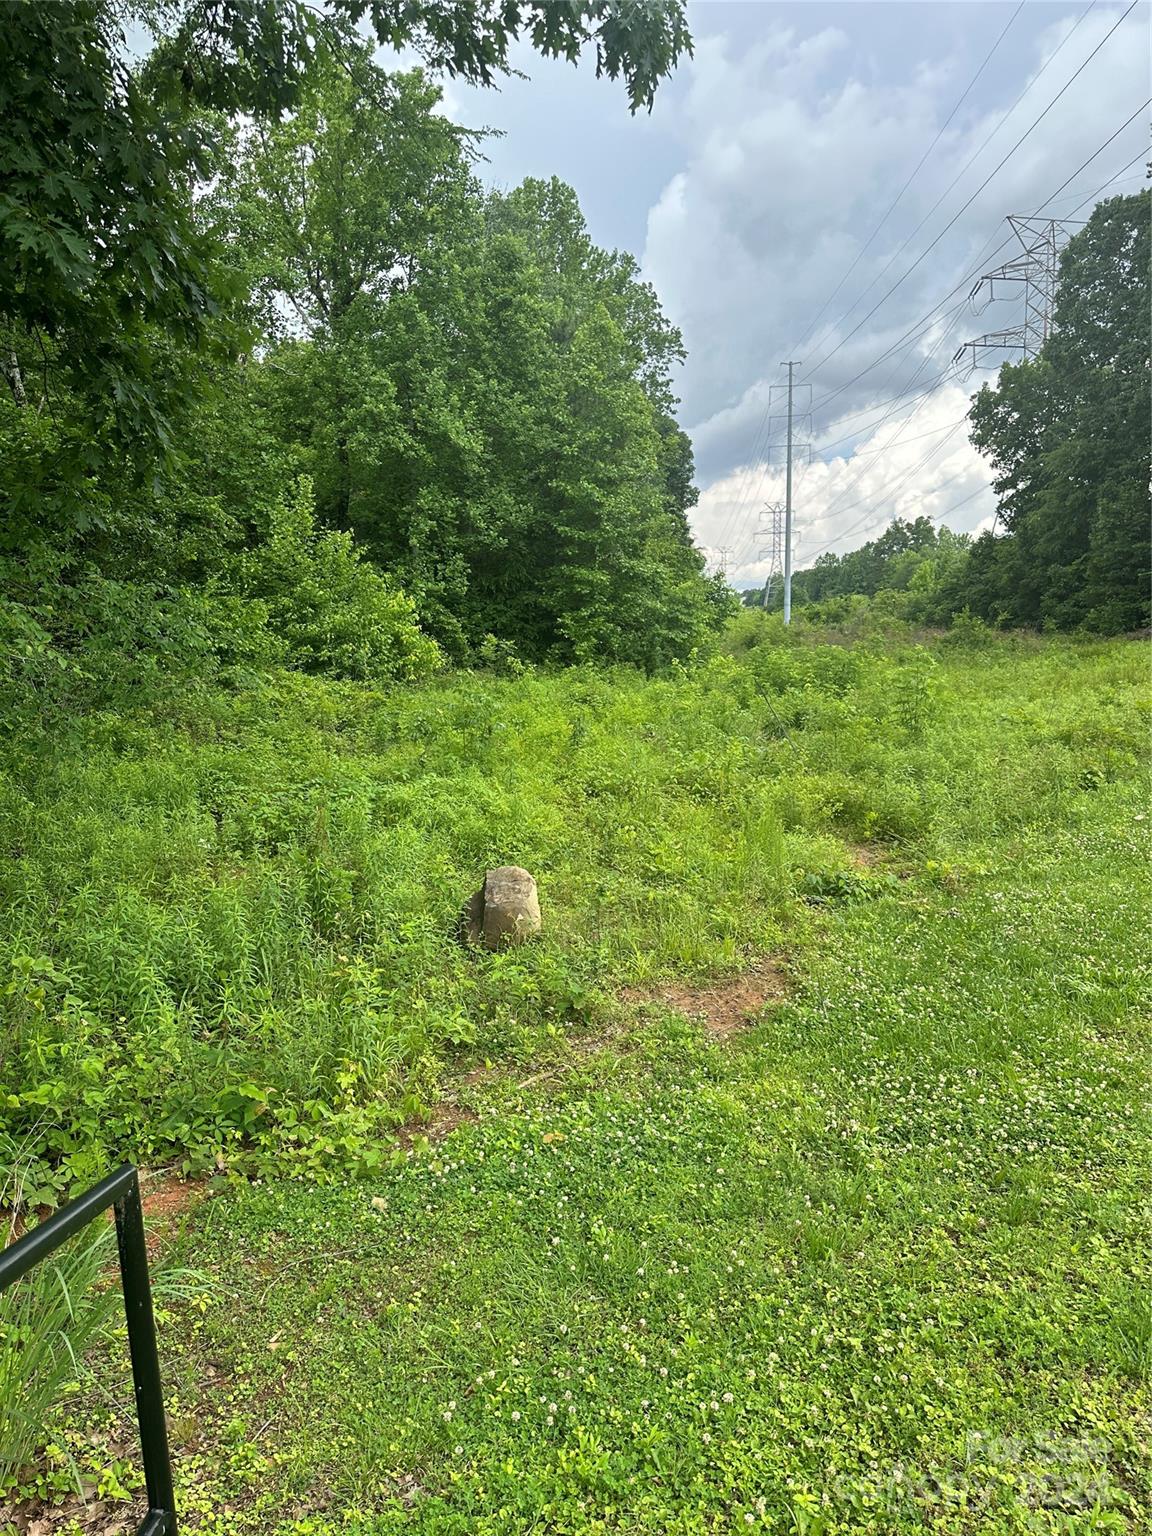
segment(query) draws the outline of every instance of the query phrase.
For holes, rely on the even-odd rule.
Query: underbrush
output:
[[[3,1135],[0,1158],[21,1170],[18,1200],[49,1205],[123,1155],[196,1173],[240,1168],[326,1177],[368,1172],[397,1157],[394,1129],[426,1111],[447,1058],[529,1055],[542,1036],[600,1018],[619,984],[726,970],[777,943],[804,896],[841,899],[855,888],[844,843],[890,843],[910,862],[957,857],[983,836],[1076,819],[1089,796],[1134,773],[1147,724],[1142,650],[1134,644],[897,648],[886,653],[810,643],[811,639],[717,657],[663,679],[582,669],[508,677],[464,672],[385,692],[283,672],[266,674],[239,691],[190,696],[185,705],[96,713],[6,742],[0,764]],[[520,862],[538,877],[547,923],[543,942],[497,956],[464,951],[455,939],[456,916],[489,865]]]

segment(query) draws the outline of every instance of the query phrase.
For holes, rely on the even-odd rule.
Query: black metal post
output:
[[[149,1280],[143,1217],[137,1169],[127,1164],[57,1212],[0,1253],[0,1292],[22,1277],[108,1208],[114,1207],[129,1346],[149,1510],[138,1531],[138,1536],[177,1536],[177,1524],[153,1310]]]
[[[132,1169],[130,1186],[115,1202],[115,1216],[131,1363],[150,1514],[166,1515],[165,1523],[155,1528],[166,1536],[176,1536],[176,1522],[165,1414],[148,1269],[142,1206],[137,1173]]]

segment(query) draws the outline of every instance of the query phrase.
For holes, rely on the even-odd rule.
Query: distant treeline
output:
[[[1150,555],[1149,430],[1152,413],[1148,345],[1151,192],[1109,199],[1097,206],[1084,228],[1069,241],[1062,258],[1051,334],[1036,359],[1002,367],[996,385],[984,385],[971,404],[972,441],[993,465],[1000,527],[971,540],[922,518],[893,521],[882,536],[843,556],[828,554],[793,578],[793,605],[859,595],[884,598],[895,614],[913,621],[944,624],[963,611],[994,625],[1120,633],[1149,623]],[[745,605],[761,605],[762,590],[744,594]],[[780,608],[783,595],[777,582],[768,607]]]

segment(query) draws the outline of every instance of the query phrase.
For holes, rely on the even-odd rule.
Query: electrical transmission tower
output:
[[[769,567],[763,591],[762,607],[767,610],[774,582],[783,576],[782,555],[784,544],[784,524],[786,508],[784,501],[767,504],[766,508],[770,521],[767,528],[760,530],[758,537],[768,539],[767,557],[769,561]]]
[[[1057,282],[1059,252],[1071,226],[1065,221],[1009,214],[1008,222],[1021,248],[1020,253],[999,267],[982,275],[968,295],[973,301],[987,283],[990,303],[1000,297],[996,285],[1024,285],[1024,310],[1021,324],[989,333],[964,343],[953,356],[953,363],[970,352],[973,367],[980,366],[986,353],[993,351],[1021,351],[1026,361],[1034,359],[1048,338]]]

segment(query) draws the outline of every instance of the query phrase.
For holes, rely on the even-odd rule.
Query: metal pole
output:
[[[134,1172],[129,1188],[114,1205],[130,1353],[150,1518],[163,1522],[155,1527],[167,1536],[174,1536],[177,1530],[164,1405],[147,1260],[147,1251],[138,1179]]]
[[[150,1507],[137,1536],[176,1536],[177,1526],[154,1320],[149,1282],[143,1215],[137,1170],[126,1164],[0,1252],[0,1292],[19,1280],[112,1205],[115,1214],[123,1294],[147,1492]]]
[[[786,482],[783,623],[789,626],[791,619],[792,547],[792,453],[793,427],[793,378],[794,362],[790,361],[786,364],[788,371],[787,434],[786,447]]]

